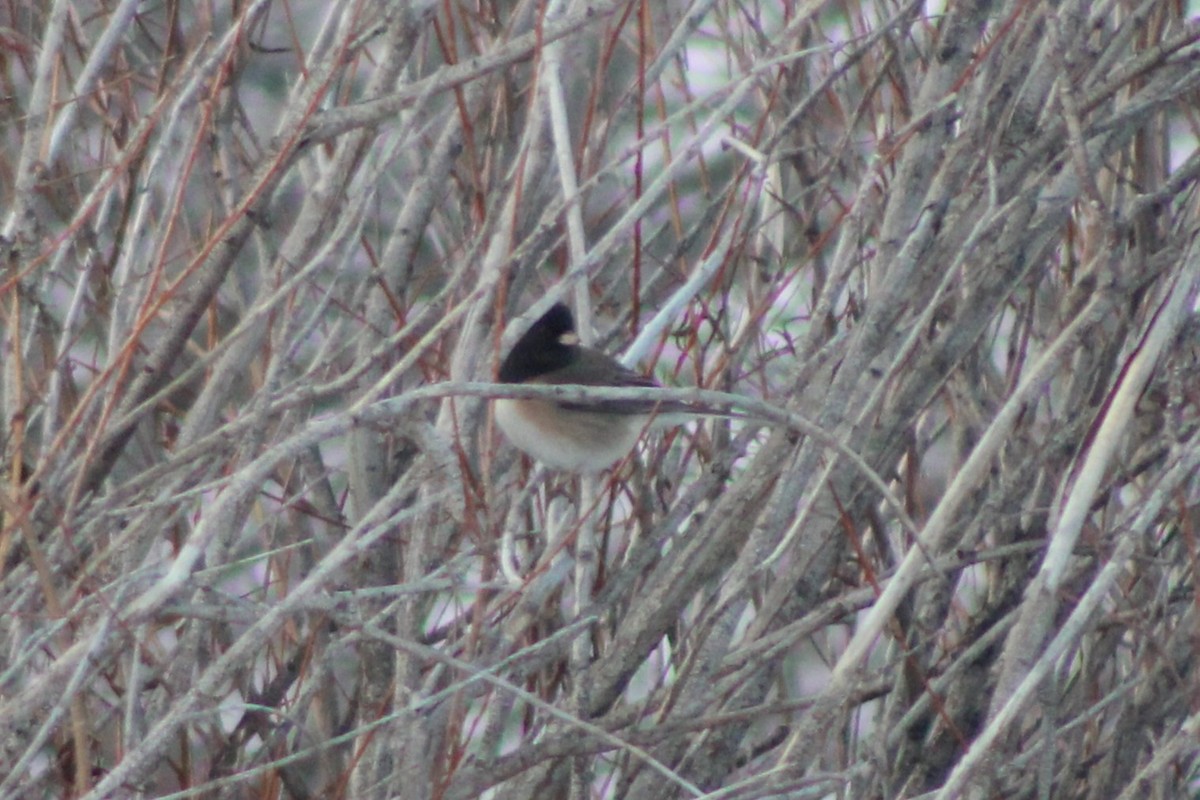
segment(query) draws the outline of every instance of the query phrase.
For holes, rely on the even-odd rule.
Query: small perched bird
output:
[[[495,402],[495,418],[500,428],[515,446],[547,465],[574,471],[598,471],[625,457],[652,418],[656,425],[680,424],[682,415],[713,414],[680,403],[630,400],[568,402],[532,399],[500,399]],[[498,378],[501,383],[558,385],[573,384],[601,387],[659,387],[655,379],[628,369],[604,353],[580,344],[570,308],[558,302],[529,328],[512,347],[500,367]]]

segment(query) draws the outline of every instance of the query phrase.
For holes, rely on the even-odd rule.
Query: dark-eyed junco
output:
[[[574,471],[597,471],[625,457],[653,417],[655,424],[680,424],[688,414],[712,414],[679,403],[631,400],[570,402],[535,399],[500,399],[495,402],[495,419],[512,444],[547,465]],[[603,387],[658,387],[654,378],[632,371],[602,352],[580,345],[571,311],[564,303],[557,303],[530,327],[512,347],[500,367],[498,378],[501,383],[562,385],[569,384]]]

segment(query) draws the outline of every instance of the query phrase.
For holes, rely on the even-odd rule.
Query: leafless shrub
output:
[[[1199,28],[1176,0],[829,3],[812,2],[218,3],[9,2],[0,23],[4,262],[0,272],[4,484],[0,496],[0,797],[712,798],[1178,798],[1197,789],[1197,365]],[[597,342],[676,386],[735,392],[754,402],[771,423],[711,422],[648,439],[633,459],[601,477],[538,471],[493,432],[482,386],[523,324],[560,297],[570,299]]]

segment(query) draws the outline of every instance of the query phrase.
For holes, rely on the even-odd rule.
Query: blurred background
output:
[[[1200,798],[1197,576],[1200,485],[1199,23],[1180,0],[749,1],[552,0],[480,2],[13,0],[0,8],[0,798]],[[774,422],[711,420],[647,435],[627,460],[600,475],[568,475],[530,462],[495,431],[484,387],[518,334],[558,299],[573,306],[584,339],[670,386],[734,392],[775,410]]]

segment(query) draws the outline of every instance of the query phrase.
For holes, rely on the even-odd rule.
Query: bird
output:
[[[627,456],[652,419],[656,425],[680,424],[689,415],[735,415],[701,410],[673,401],[631,400],[564,401],[538,398],[501,398],[494,402],[495,421],[513,445],[548,466],[575,472],[598,472]],[[516,342],[499,366],[498,381],[503,384],[579,385],[601,387],[647,388],[661,385],[651,377],[631,370],[601,351],[581,345],[571,310],[559,301],[530,326]]]

